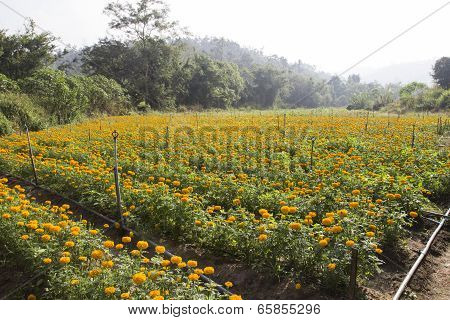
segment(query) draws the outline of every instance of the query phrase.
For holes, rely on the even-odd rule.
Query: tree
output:
[[[450,87],[450,58],[448,57],[443,57],[436,61],[436,62],[434,66],[433,67],[433,71],[432,76],[437,84],[443,88],[445,89],[449,89]]]
[[[17,80],[29,76],[34,72],[42,68],[50,65],[54,60],[53,50],[56,48],[53,43],[55,39],[51,34],[46,32],[38,34],[35,31],[35,24],[31,21],[25,28],[24,33],[9,35],[4,30],[0,30],[0,72],[12,79]]]
[[[132,79],[127,76],[126,80],[134,82],[133,90],[142,98],[145,105],[152,105],[158,108],[174,107],[176,99],[172,91],[172,84],[170,79],[178,64],[176,49],[166,44],[167,40],[177,37],[182,31],[178,26],[177,22],[169,19],[170,9],[163,0],[140,0],[135,3],[129,2],[122,3],[116,2],[109,3],[105,8],[104,12],[112,18],[109,25],[112,29],[124,32],[127,37],[126,45],[130,49],[128,53],[134,57],[126,62],[128,66],[133,65]]]
[[[282,87],[286,84],[286,79],[282,71],[273,67],[266,65],[262,66],[257,66],[252,69],[253,76],[252,91],[251,95],[250,100],[257,105],[266,108],[273,107]]]
[[[153,38],[160,38],[165,39],[171,37],[175,37],[179,34],[180,30],[176,21],[171,21],[169,18],[170,9],[164,1],[160,0],[140,0],[136,3],[128,2],[123,3],[115,2],[109,3],[105,8],[104,12],[112,18],[109,25],[112,29],[123,31],[128,35],[128,39],[137,40],[145,44],[146,40]]]
[[[205,107],[228,108],[234,106],[239,99],[244,88],[244,81],[240,74],[236,65],[230,63],[215,61],[204,55],[197,55],[193,61],[192,76],[188,84],[188,95],[186,98],[185,103],[192,105],[198,104]]]
[[[180,51],[178,47],[166,44],[164,40],[160,39],[147,39],[145,49],[132,40],[126,43],[115,40],[103,39],[98,43],[91,47],[83,49],[83,69],[89,74],[100,74],[106,77],[113,79],[123,86],[127,90],[136,105],[143,101],[145,105],[149,105],[156,109],[175,108],[179,85],[176,81],[182,65],[180,58]]]

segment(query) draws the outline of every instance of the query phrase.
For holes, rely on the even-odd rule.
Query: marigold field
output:
[[[107,118],[30,133],[39,183],[101,212],[118,221],[113,170],[114,164],[112,131],[118,131],[118,155],[123,211],[128,226],[147,235],[157,235],[183,243],[192,244],[214,255],[230,257],[262,273],[291,278],[299,289],[304,284],[319,284],[326,290],[341,290],[347,287],[351,248],[358,250],[358,281],[370,280],[383,262],[383,250],[401,245],[409,227],[421,219],[421,209],[449,196],[449,149],[439,145],[436,116],[415,115],[399,117],[345,112],[332,113],[288,112],[286,116],[272,112],[253,113],[224,112],[220,113],[153,114]],[[8,187],[5,180],[0,185],[0,243],[4,243],[36,269],[48,269],[47,289],[41,298],[94,299],[114,298],[141,299],[145,298],[204,299],[229,298],[198,280],[198,274],[205,272],[214,276],[213,270],[187,266],[183,261],[167,261],[157,252],[150,259],[142,255],[145,249],[153,254],[153,248],[132,248],[126,236],[120,244],[107,242],[102,230],[92,229],[87,221],[79,221],[68,214],[69,208],[38,203],[27,198],[22,187]],[[14,134],[0,138],[0,172],[33,180],[26,135]]]

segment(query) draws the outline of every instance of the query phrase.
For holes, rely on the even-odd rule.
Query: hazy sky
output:
[[[166,0],[172,9],[172,17],[188,28],[196,36],[222,36],[236,41],[242,45],[263,50],[267,54],[277,54],[285,57],[292,62],[300,59],[304,62],[316,65],[318,69],[334,73],[339,73],[390,39],[447,2],[443,0],[409,1],[316,0],[312,1],[286,0],[266,1],[262,0]],[[32,17],[41,27],[50,31],[67,43],[80,46],[94,43],[97,39],[106,35],[108,19],[102,12],[107,0],[1,0],[26,16]],[[446,55],[450,55],[450,42],[447,34],[450,29],[450,4],[442,10],[362,64],[360,68],[379,67],[397,63],[437,58]],[[0,28],[16,30],[24,23],[22,19],[0,4]]]

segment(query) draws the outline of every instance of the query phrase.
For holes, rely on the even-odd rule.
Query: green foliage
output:
[[[443,91],[441,95],[437,98],[436,103],[437,107],[443,110],[449,110],[450,108],[450,89]]]
[[[131,43],[127,44],[114,40],[103,39],[97,44],[84,50],[83,69],[87,72],[93,74],[99,74],[113,79],[124,87],[130,95],[135,105],[142,101],[157,109],[162,109],[174,107],[176,103],[177,92],[179,84],[176,80],[180,69],[179,49],[177,47],[168,45],[162,40],[148,39],[143,43]]]
[[[445,89],[450,89],[450,58],[448,57],[443,57],[436,61],[436,62],[433,68],[433,73],[432,75],[436,83],[441,87]]]
[[[117,115],[126,114],[131,108],[128,98],[125,91],[115,80],[107,78],[101,75],[95,75],[90,77],[80,76],[71,77],[77,80],[83,88],[83,93],[88,99],[89,108],[86,111],[88,115],[101,114]]]
[[[55,47],[53,43],[54,37],[48,33],[37,34],[34,29],[34,24],[32,21],[26,28],[24,33],[9,35],[4,31],[0,29],[0,72],[9,77],[16,80],[25,77],[29,76],[34,72],[53,63],[54,57],[52,53]]]
[[[19,92],[20,90],[19,86],[17,85],[16,81],[13,80],[9,78],[5,75],[0,73],[0,93],[11,92]]]
[[[12,123],[14,123],[22,129],[28,126],[30,130],[39,130],[44,128],[48,125],[46,121],[47,115],[43,110],[34,104],[28,96],[24,94],[5,93],[0,95],[0,113],[10,122],[8,126],[13,127]]]
[[[11,121],[9,121],[1,112],[0,115],[0,136],[3,135],[9,134],[13,132],[13,129]]]
[[[239,99],[244,86],[244,81],[240,75],[237,66],[229,63],[215,61],[204,55],[197,55],[192,63],[192,70],[191,77],[188,83],[188,94],[184,102],[191,105],[196,105],[209,106],[219,108],[228,108],[234,106]]]
[[[442,88],[438,87],[429,88],[428,86],[422,83],[412,82],[403,87],[400,91],[400,108],[405,111],[431,111],[444,110],[449,108],[450,103],[449,94],[449,90],[443,90]]]
[[[35,103],[43,107],[47,112],[55,117],[57,124],[66,124],[78,118],[87,111],[89,100],[84,89],[83,82],[79,77],[67,77],[64,72],[50,69],[43,69],[36,72],[30,77],[25,78],[19,82],[23,92],[28,94]]]

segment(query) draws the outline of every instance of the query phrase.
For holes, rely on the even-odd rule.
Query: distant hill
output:
[[[376,81],[382,84],[395,83],[400,82],[404,84],[414,81],[422,82],[430,85],[434,82],[431,76],[432,67],[437,59],[431,59],[429,60],[418,61],[391,65],[379,68],[361,69],[357,71],[360,75],[363,82],[369,82]]]
[[[315,66],[305,63],[300,60],[294,63],[289,63],[286,58],[276,55],[267,56],[261,50],[245,47],[231,40],[213,37],[206,37],[204,38],[187,38],[183,40],[192,53],[199,52],[206,54],[216,60],[231,62],[236,64],[242,68],[250,68],[256,65],[270,65],[276,68],[290,72],[296,73],[308,77],[327,80],[331,78],[331,74],[317,70]]]

